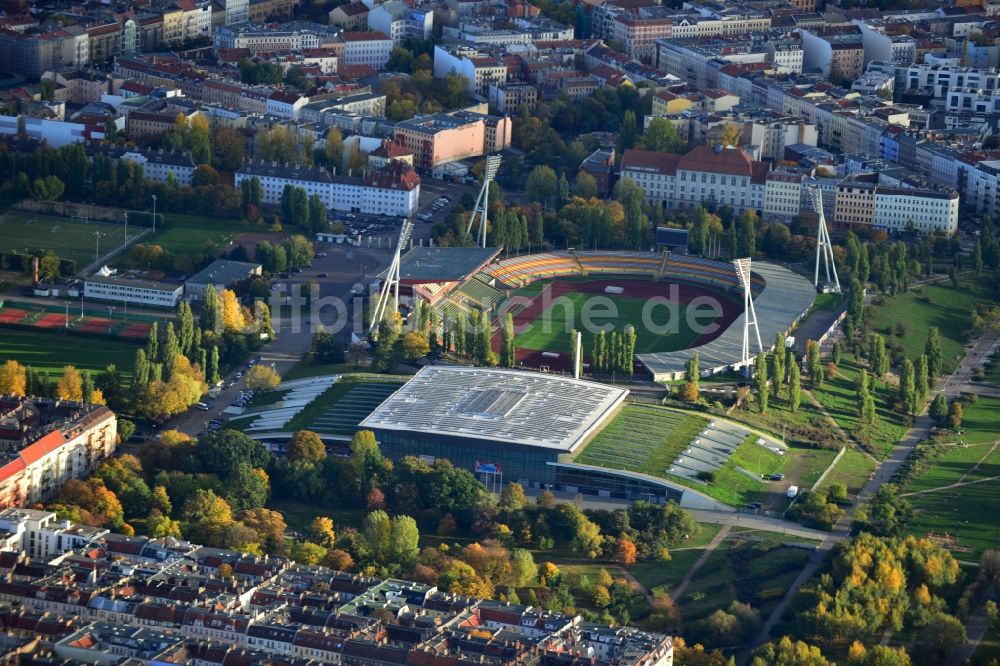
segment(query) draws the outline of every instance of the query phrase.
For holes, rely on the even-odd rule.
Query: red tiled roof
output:
[[[752,160],[746,152],[739,148],[728,148],[717,151],[713,148],[705,145],[696,147],[680,158],[677,167],[684,170],[722,173],[747,176],[751,175],[752,167]]]
[[[21,450],[20,457],[26,466],[33,464],[65,443],[65,439],[62,433],[58,430],[54,430],[43,437],[34,443]]]
[[[391,41],[391,38],[383,33],[378,31],[353,31],[341,33],[341,38],[346,42],[377,41],[375,40],[386,41]]]

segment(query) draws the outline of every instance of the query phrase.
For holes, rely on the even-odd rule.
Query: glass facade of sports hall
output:
[[[659,502],[680,500],[682,490],[663,483],[642,479],[623,471],[585,469],[570,465],[559,464],[559,452],[555,450],[500,442],[487,442],[479,439],[373,428],[382,453],[393,460],[413,455],[430,459],[447,458],[454,466],[474,472],[476,463],[498,465],[502,470],[502,482],[506,483],[516,481],[529,488],[549,487],[557,490],[618,499],[636,500],[640,499]],[[487,484],[497,481],[485,474],[476,474],[477,478]]]

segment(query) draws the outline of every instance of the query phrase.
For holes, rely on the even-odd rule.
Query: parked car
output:
[[[775,481],[780,481],[784,479],[784,474],[780,473],[775,473],[770,476],[770,480]]]

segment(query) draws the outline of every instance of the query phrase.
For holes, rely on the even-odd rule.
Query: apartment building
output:
[[[876,190],[874,218],[872,224],[877,228],[892,232],[913,231],[921,234],[940,233],[951,235],[957,231],[959,212],[959,195],[956,191],[944,192],[929,190],[916,190],[908,188],[891,188],[878,186]]]
[[[329,25],[339,27],[346,31],[355,31],[363,29],[368,25],[367,19],[369,12],[368,8],[363,2],[355,1],[347,4],[336,7],[329,12]]]
[[[800,29],[803,51],[803,67],[820,69],[827,78],[849,82],[859,77],[864,72],[865,60],[865,50],[861,30],[857,26],[828,28],[814,27]]]
[[[366,65],[378,70],[384,69],[394,45],[392,39],[385,34],[377,31],[370,31],[366,32],[345,32],[341,34],[341,38],[344,43],[344,53],[343,64],[348,66],[361,65]]]
[[[440,165],[470,157],[482,156],[485,152],[486,140],[486,124],[482,118],[460,118],[442,113],[425,116],[420,116],[398,123],[394,129],[394,141],[413,152],[415,165],[419,169],[431,170]]]
[[[430,38],[433,30],[433,12],[426,9],[415,9],[402,0],[391,0],[375,6],[367,13],[367,24],[370,29],[386,34],[392,39],[395,46],[399,46],[405,39],[411,38],[425,40]]]
[[[49,499],[69,480],[82,477],[93,471],[102,460],[114,453],[117,443],[116,417],[107,407],[41,398],[0,396],[0,439],[5,443],[4,452],[0,458],[0,508],[24,506]]]
[[[272,163],[248,162],[235,173],[235,184],[238,189],[244,180],[257,178],[261,185],[264,203],[279,204],[286,186],[299,187],[305,190],[308,196],[318,195],[328,209],[349,212],[406,217],[415,213],[419,202],[420,178],[408,164],[392,161],[382,169],[366,174],[362,177],[333,175],[324,169]]]
[[[225,25],[232,25],[244,23],[250,21],[250,14],[249,10],[250,4],[249,0],[223,0],[225,16]]]
[[[185,42],[212,37],[212,6],[210,0],[177,0],[163,9],[162,41],[164,45],[176,46]]]
[[[424,583],[377,578],[295,563],[283,557],[253,555],[209,547],[174,538],[131,537],[56,519],[55,512],[16,509],[0,512],[4,548],[0,560],[8,576],[0,603],[0,619],[16,639],[41,636],[41,640],[18,641],[18,658],[33,661],[110,665],[125,663],[268,666],[277,663],[377,666],[406,663],[431,665],[446,661],[467,661],[471,644],[476,654],[499,655],[496,664],[547,664],[584,659],[601,666],[673,666],[673,638],[625,626],[610,626],[584,620],[581,616],[454,594]],[[45,555],[27,550],[31,542],[46,544]],[[322,590],[322,594],[303,594],[303,590]],[[386,635],[402,637],[387,643]],[[428,620],[414,626],[412,618]]]
[[[444,78],[451,74],[457,74],[466,78],[468,91],[485,97],[489,95],[490,86],[506,84],[508,76],[508,66],[506,60],[499,55],[490,55],[464,45],[435,45],[434,54],[434,78]]]
[[[857,174],[847,177],[838,184],[835,201],[834,222],[838,224],[851,225],[856,224],[873,225],[875,215],[875,191],[878,184],[877,174],[869,173],[865,174]]]
[[[491,83],[488,90],[490,107],[499,114],[512,115],[519,113],[523,106],[533,111],[537,105],[538,97],[538,90],[536,86],[524,83],[505,83],[499,84]]]
[[[237,49],[245,49],[253,53],[268,53],[320,48],[322,40],[317,33],[305,30],[285,29],[267,25],[244,24],[240,25],[228,25],[216,28],[213,34],[213,44],[216,48]]]
[[[90,51],[89,44],[89,36],[86,30],[79,26],[67,26],[58,30],[43,33],[37,32],[19,32],[7,29],[0,29],[0,56],[7,71],[37,80],[47,71],[57,71],[76,70],[88,64]]]
[[[738,211],[749,210],[763,211],[766,180],[769,167],[766,163],[754,161],[742,148],[698,146],[684,155],[674,155],[652,151],[628,150],[624,154],[621,167],[621,178],[630,178],[644,188],[648,203],[667,209],[674,208],[691,209],[701,205],[710,207],[728,205]]]
[[[651,63],[655,61],[655,44],[658,39],[672,37],[674,27],[674,20],[670,18],[645,18],[626,12],[619,12],[610,23],[610,31],[609,38],[624,45],[626,53],[631,57],[646,63]]]
[[[767,174],[765,185],[763,214],[766,219],[779,219],[787,221],[798,215],[802,209],[803,183],[806,177],[801,173],[790,171],[776,171]]]
[[[106,155],[115,161],[125,159],[139,165],[143,171],[144,178],[151,181],[166,183],[172,176],[176,183],[183,187],[191,186],[193,173],[197,166],[189,152],[167,150],[162,148],[141,150],[136,148],[127,148],[97,144],[87,144],[86,148],[91,158],[98,153]]]
[[[271,92],[265,88],[255,88],[213,79],[204,81],[202,92],[202,101],[211,104],[217,104],[232,109],[237,109],[252,114],[263,115],[267,110],[268,98]]]

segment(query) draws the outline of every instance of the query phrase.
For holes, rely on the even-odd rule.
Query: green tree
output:
[[[768,408],[769,394],[769,388],[767,368],[767,358],[765,352],[760,352],[756,358],[755,367],[755,382],[758,395],[758,402],[761,413],[766,413]]]
[[[199,318],[199,322],[200,326],[203,331],[214,331],[219,327],[220,323],[218,293],[214,285],[208,284],[204,289],[201,312]],[[155,357],[155,355],[150,355],[151,362]]]
[[[573,192],[580,197],[586,199],[596,198],[598,195],[597,183],[595,178],[584,170],[577,173],[574,181]]]
[[[665,117],[655,117],[650,120],[643,136],[643,147],[648,150],[672,153],[680,153],[684,151],[685,144],[673,123]]]
[[[875,377],[882,378],[887,374],[889,367],[889,357],[887,353],[884,338],[880,335],[876,334],[872,334],[869,340],[869,365]]]
[[[944,394],[940,393],[935,396],[935,397],[931,404],[930,410],[930,414],[936,423],[940,426],[946,426],[949,408],[947,399]]]
[[[419,549],[419,542],[420,534],[415,520],[409,516],[396,516],[391,519],[390,538],[388,556],[390,562],[401,565],[405,569],[410,569],[415,564]]]
[[[927,357],[928,365],[928,378],[931,387],[933,387],[938,376],[942,373],[943,365],[943,354],[939,330],[937,326],[929,328],[928,337],[925,346],[925,353]]]
[[[516,358],[514,341],[515,337],[513,320],[511,312],[507,312],[504,321],[504,326],[502,332],[502,345],[501,362],[504,367],[511,368],[516,365]]]
[[[541,203],[543,208],[547,208],[548,204],[551,203],[558,193],[558,178],[554,170],[550,167],[546,165],[538,165],[532,170],[527,179],[525,187],[525,192],[529,199]]]
[[[807,349],[807,368],[811,384],[813,388],[818,388],[822,387],[824,379],[824,374],[820,354],[820,345],[814,340],[808,340],[806,345]]]
[[[635,145],[638,134],[636,116],[632,110],[626,110],[624,114],[619,132],[618,143],[618,148],[620,152],[633,148]]]
[[[931,394],[930,373],[930,365],[927,361],[927,354],[921,354],[917,361],[917,377],[916,381],[917,387],[917,400],[920,406],[926,403]]]
[[[799,407],[801,402],[801,396],[800,377],[801,373],[795,356],[791,354],[789,362],[789,408],[793,413],[797,413]]]
[[[904,359],[901,371],[898,392],[898,401],[901,409],[905,414],[912,415],[916,413],[918,408],[918,397],[915,380],[915,370],[912,362],[908,359]]]
[[[622,205],[624,211],[625,241],[626,247],[635,250],[642,249],[646,242],[649,224],[642,207],[645,196],[645,192],[640,184],[629,178],[622,178],[615,187],[615,197]]]

